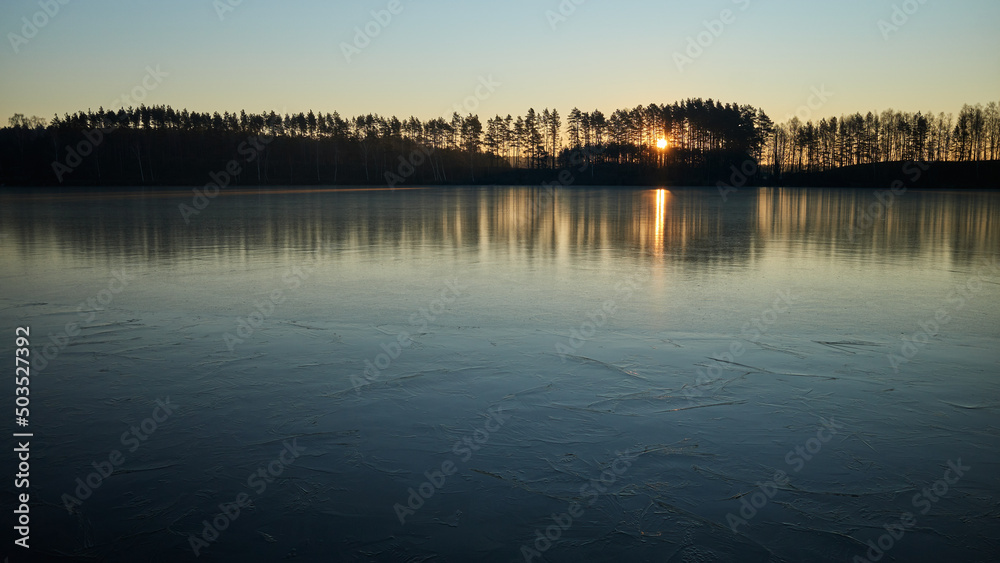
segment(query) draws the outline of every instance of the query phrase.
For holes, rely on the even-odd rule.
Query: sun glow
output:
[[[658,149],[664,149],[667,147],[668,143],[666,139],[661,138],[657,140],[656,145]]]

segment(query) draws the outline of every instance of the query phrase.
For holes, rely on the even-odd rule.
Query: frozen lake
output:
[[[134,561],[269,561],[290,557],[303,561],[994,561],[1000,546],[1000,192],[910,192],[889,198],[872,190],[743,189],[722,199],[716,189],[576,189],[547,194],[539,188],[468,188],[281,193],[252,189],[215,198],[194,215],[191,191],[49,198],[0,194],[0,351],[13,357],[15,326],[31,328],[31,541],[33,554],[55,560]],[[14,488],[7,481],[4,506],[14,506]]]

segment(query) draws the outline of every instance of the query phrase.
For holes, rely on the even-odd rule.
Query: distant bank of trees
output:
[[[606,174],[642,174],[712,181],[733,166],[753,159],[761,173],[776,178],[784,174],[820,171],[855,165],[907,160],[972,161],[1000,159],[1000,114],[997,103],[963,107],[958,116],[888,111],[803,122],[796,118],[777,125],[758,107],[691,98],[671,104],[653,104],[606,113],[573,108],[564,118],[556,109],[529,110],[522,116],[494,116],[483,123],[477,115],[454,115],[426,120],[369,114],[346,118],[337,113],[202,113],[162,106],[140,106],[108,111],[101,108],[46,120],[16,114],[0,132],[0,182],[11,184],[134,184],[204,183],[208,175],[236,161],[240,169],[236,183],[342,184],[455,183],[474,182],[511,171],[574,168]]]
[[[980,104],[963,106],[957,117],[952,114],[912,113],[887,110],[877,114],[871,112],[822,119],[817,123],[794,118],[774,129],[765,157],[766,163],[774,167],[775,173],[827,170],[854,165],[898,161],[980,161],[1000,159],[1000,109],[997,102],[991,102],[984,107]]]

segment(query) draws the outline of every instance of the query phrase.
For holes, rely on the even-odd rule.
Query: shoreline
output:
[[[916,180],[908,181],[907,167],[913,164],[909,160],[859,165],[822,171],[790,173],[779,177],[759,172],[748,177],[732,168],[712,173],[699,169],[653,170],[617,165],[583,171],[572,169],[517,169],[481,175],[476,181],[463,180],[452,182],[355,182],[345,183],[288,181],[278,178],[261,182],[251,181],[242,182],[239,174],[220,188],[224,191],[271,189],[281,191],[298,189],[304,191],[358,189],[385,190],[425,189],[435,187],[517,186],[571,189],[575,187],[632,188],[710,188],[737,189],[755,187],[809,188],[845,188],[886,189],[899,180],[907,181],[909,189],[951,189],[991,190],[1000,189],[1000,160],[990,161],[933,161],[919,163],[923,171]],[[159,182],[142,184],[108,182],[99,184],[87,182],[71,183],[34,182],[24,178],[4,178],[0,183],[0,192],[37,189],[46,190],[84,191],[155,190],[183,188],[201,188],[213,183],[214,178],[208,173],[202,176],[179,174]]]

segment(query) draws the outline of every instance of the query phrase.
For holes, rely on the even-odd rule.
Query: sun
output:
[[[666,148],[668,144],[667,140],[662,138],[657,140],[656,144],[657,148],[662,150]]]

